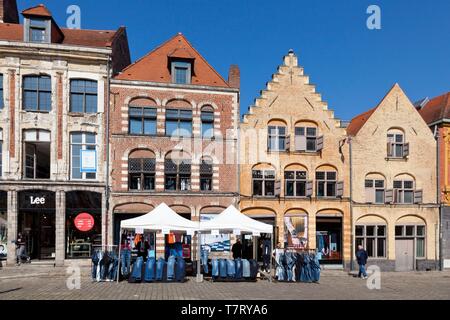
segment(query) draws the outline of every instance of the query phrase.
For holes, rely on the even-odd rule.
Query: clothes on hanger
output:
[[[319,282],[321,269],[319,261],[319,256],[315,252],[299,251],[289,249],[277,255],[275,260],[276,264],[276,269],[275,276],[278,281],[295,282]]]

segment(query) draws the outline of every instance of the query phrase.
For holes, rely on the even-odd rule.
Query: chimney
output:
[[[230,87],[239,89],[240,87],[240,70],[238,66],[239,65],[231,65],[229,71],[228,79],[228,83],[230,86]]]
[[[0,0],[0,22],[5,23],[9,23],[18,24],[19,22],[19,17],[16,0]]]

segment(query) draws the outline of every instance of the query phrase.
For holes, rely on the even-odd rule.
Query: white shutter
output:
[[[375,203],[375,188],[367,188],[366,186],[365,191],[365,195],[366,203]]]
[[[281,192],[281,182],[280,180],[276,180],[275,182],[275,186],[274,195],[276,196],[280,196]]]
[[[307,181],[306,184],[306,195],[307,197],[311,197],[313,194],[313,181]]]
[[[295,135],[295,151],[306,151],[306,136]]]
[[[290,135],[286,136],[285,141],[285,147],[286,151],[290,152],[288,151],[290,151],[290,136],[288,136]]]
[[[318,137],[316,141],[316,151],[318,152],[322,150],[324,146],[324,137],[323,135],[319,137]]]
[[[385,203],[389,204],[392,203],[393,203],[393,196],[394,190],[392,189],[388,189],[386,190],[385,191]]]
[[[394,148],[392,143],[388,142],[387,145],[387,157],[393,157],[393,152]]]
[[[423,190],[415,190],[414,193],[414,202],[415,204],[419,204],[423,202]]]
[[[338,183],[337,181],[336,188],[336,195],[337,197],[341,197],[342,199],[344,192],[344,183],[343,181],[339,181]]]
[[[407,158],[405,157],[409,156],[409,143],[405,143],[403,146],[403,158]]]

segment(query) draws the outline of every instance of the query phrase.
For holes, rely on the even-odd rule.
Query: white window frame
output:
[[[77,181],[94,181],[98,180],[98,134],[94,132],[70,132],[70,180]],[[95,151],[97,155],[96,160],[96,164],[97,172],[81,172],[81,178],[74,178],[73,175],[73,145],[81,145],[83,150],[93,150],[85,148],[89,145],[95,145]],[[80,134],[82,135],[82,143],[73,143],[73,135]],[[86,143],[86,135],[95,135],[95,144],[90,143]],[[95,174],[95,178],[87,178],[87,174]],[[80,155],[80,167],[81,165],[81,153]],[[81,171],[81,166],[80,169]]]
[[[363,242],[363,247],[367,250],[367,239],[375,239],[375,244],[373,250],[373,252],[377,255],[373,256],[369,256],[370,259],[387,259],[388,244],[387,225],[385,224],[373,224],[367,223],[369,224],[356,224],[355,226],[355,247],[357,247],[357,240],[362,238]],[[378,256],[378,239],[385,239],[384,256]],[[367,227],[374,227],[374,235],[367,235]],[[384,227],[384,236],[378,236],[378,227]],[[363,235],[356,235],[356,229],[359,227],[363,227]]]

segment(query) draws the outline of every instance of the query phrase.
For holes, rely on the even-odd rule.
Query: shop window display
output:
[[[285,247],[306,248],[308,244],[307,216],[289,216],[284,218],[285,228],[284,240],[285,242]]]
[[[7,255],[7,192],[1,191],[0,192],[0,259],[6,259]]]

